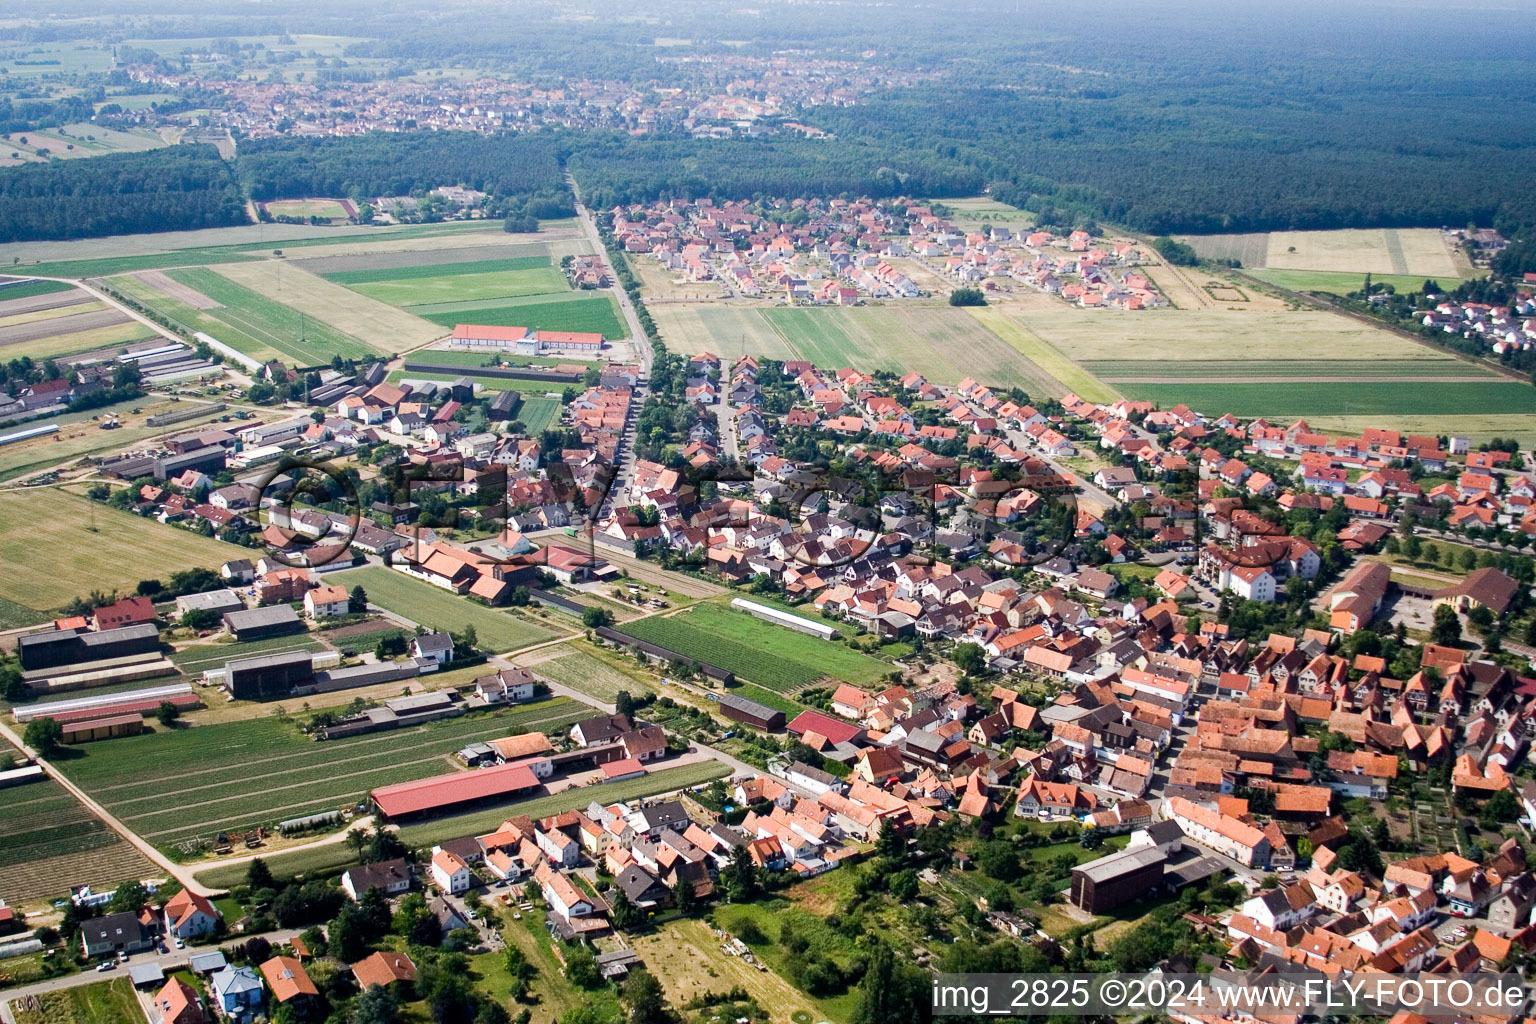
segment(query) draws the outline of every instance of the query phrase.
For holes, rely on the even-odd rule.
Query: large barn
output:
[[[480,803],[500,802],[541,789],[542,785],[529,768],[522,764],[505,764],[496,767],[473,770],[377,788],[370,793],[372,801],[386,820],[395,821],[405,818],[429,815]]]

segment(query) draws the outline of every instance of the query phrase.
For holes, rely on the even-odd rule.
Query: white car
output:
[[[179,937],[175,939],[175,946],[177,949],[181,949],[185,948],[185,941]]]

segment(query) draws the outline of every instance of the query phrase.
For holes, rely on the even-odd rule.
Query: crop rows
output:
[[[456,263],[343,271],[324,274],[325,278],[339,284],[350,285],[390,281],[425,279],[462,275],[537,269],[550,267],[550,261],[545,255]]]

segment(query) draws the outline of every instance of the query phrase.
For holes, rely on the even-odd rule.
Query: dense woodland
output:
[[[226,226],[248,222],[243,201],[233,174],[212,145],[189,145],[168,149],[26,165],[0,172],[0,241],[76,238],[118,234]]]

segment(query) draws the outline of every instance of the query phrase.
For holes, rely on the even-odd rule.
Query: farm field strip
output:
[[[1189,236],[1184,238],[1203,258],[1238,259],[1244,269],[1261,268],[1272,270],[1326,271],[1361,275],[1365,273],[1458,279],[1460,275],[1451,252],[1439,228],[1380,228]]]
[[[1383,378],[1439,379],[1453,377],[1477,377],[1492,380],[1500,379],[1497,374],[1462,360],[1429,357],[1424,359],[1358,360],[1344,358],[1332,360],[1295,360],[1279,359],[1183,361],[1123,360],[1096,361],[1085,364],[1086,368],[1102,379],[1113,382],[1157,377],[1202,379],[1245,378],[1303,378],[1320,376],[1345,377],[1352,379]]]
[[[0,579],[0,595],[30,608],[47,611],[95,589],[131,591],[143,574],[141,565],[154,565],[161,574],[188,568],[217,566],[243,549],[109,507],[90,508],[88,499],[52,488],[0,491],[0,564],[7,567]],[[124,560],[123,551],[134,551],[134,560]]]
[[[551,264],[547,256],[531,255],[498,259],[479,258],[461,261],[444,261],[396,267],[383,266],[371,269],[341,270],[328,272],[318,271],[328,280],[347,286],[370,283],[438,278],[464,274],[468,275],[541,269],[549,269]]]
[[[1475,445],[1496,437],[1515,437],[1528,446],[1536,443],[1536,419],[1528,415],[1463,411],[1455,415],[1425,415],[1402,413],[1391,416],[1390,421],[1393,428],[1403,432],[1432,435],[1455,434],[1466,436]],[[1381,427],[1384,421],[1380,415],[1341,415],[1331,412],[1307,416],[1309,422],[1317,431],[1357,437],[1365,427]]]
[[[409,307],[437,303],[562,294],[569,291],[564,277],[550,267],[481,273],[472,271],[475,265],[471,264],[462,272],[442,276],[389,280],[347,285],[350,289],[374,299],[402,307]]]
[[[74,287],[71,283],[51,280],[32,280],[0,287],[0,308],[4,308],[4,303],[14,300],[73,291]]]
[[[407,274],[431,267],[430,276],[442,276],[452,273],[455,266],[463,264],[478,264],[490,261],[507,261],[512,269],[554,264],[549,243],[541,240],[510,241],[508,235],[498,230],[481,235],[459,236],[417,241],[412,248],[358,252],[342,255],[317,254],[313,247],[295,252],[292,258],[301,262],[304,270],[343,285],[373,279],[380,280],[389,279],[378,275],[400,272]],[[429,246],[430,241],[444,244]]]
[[[1402,385],[1386,383],[1238,383],[1126,384],[1121,387],[1132,399],[1151,401],[1164,408],[1182,402],[1213,415],[1239,409],[1244,416],[1278,417],[1332,415],[1391,417],[1395,426],[1400,413],[1451,416],[1473,408],[1486,413],[1536,414],[1536,389],[1510,380],[1474,383],[1438,382],[1434,388],[1420,388],[1405,396]]]
[[[887,664],[836,643],[767,623],[746,614],[706,604],[672,617],[651,617],[622,625],[624,632],[720,667],[775,691],[791,691],[829,675],[855,683],[873,682],[890,669]]]
[[[392,570],[379,567],[366,567],[335,574],[335,581],[349,588],[357,584],[363,585],[371,602],[428,627],[458,632],[470,623],[475,626],[481,643],[497,653],[562,635],[544,626],[469,601]]]
[[[128,343],[158,336],[155,330],[137,320],[126,321],[99,327],[61,333],[25,342],[14,342],[0,347],[0,357],[9,360],[25,356],[37,360],[57,358],[109,347],[116,348]]]
[[[0,327],[0,353],[12,345],[43,340],[62,334],[75,333],[123,324],[131,319],[118,308],[105,306],[92,311],[76,312],[77,307],[68,307],[60,312],[67,315],[55,315],[52,311],[48,315],[22,314],[22,318],[28,321]]]
[[[493,326],[519,326],[540,330],[600,333],[611,340],[628,337],[628,331],[620,318],[616,302],[608,292],[598,294],[567,298],[555,301],[508,304],[476,311],[474,323]],[[429,314],[424,318],[449,328],[465,320],[454,313]]]
[[[115,307],[109,307],[107,303],[82,292],[80,300],[62,304],[56,300],[53,304],[8,312],[0,309],[0,328],[8,327],[58,319]]]
[[[1325,291],[1342,295],[1361,290],[1364,284],[1364,274],[1349,272],[1257,268],[1244,271],[1250,276],[1280,287],[1298,291]],[[1462,279],[1459,274],[1453,274],[1429,277],[1408,275],[1371,274],[1372,284],[1390,284],[1397,293],[1420,291],[1428,278],[1447,288],[1454,288]]]
[[[459,314],[458,322],[475,322],[475,312],[487,310],[507,310],[524,306],[549,304],[556,301],[568,301],[594,296],[593,292],[576,292],[566,291],[558,294],[545,291],[526,295],[511,295],[480,299],[466,299],[438,302],[413,303],[402,307],[414,315],[424,317],[436,314]]]
[[[268,346],[283,352],[303,365],[326,362],[334,355],[359,358],[375,354],[372,347],[323,320],[312,316],[301,318],[299,311],[205,267],[169,271],[170,277],[195,289],[221,304],[221,308],[208,311],[209,315]]]
[[[428,343],[445,334],[437,325],[309,273],[295,265],[279,260],[222,265],[215,270],[218,275],[261,294],[270,296],[285,306],[321,321],[369,346],[373,353],[390,353]]]

